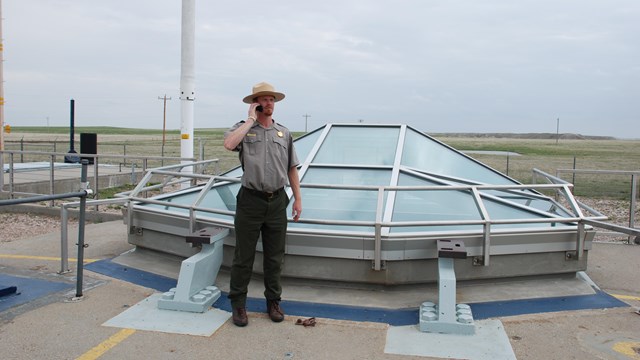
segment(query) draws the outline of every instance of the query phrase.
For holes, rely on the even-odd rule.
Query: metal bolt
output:
[[[473,322],[473,317],[470,315],[463,314],[463,315],[458,316],[457,321],[458,319],[458,322],[466,324],[469,324]]]

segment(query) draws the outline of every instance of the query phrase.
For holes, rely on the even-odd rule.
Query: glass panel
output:
[[[334,125],[331,129],[314,160],[313,163],[330,164],[380,165],[393,165],[395,157],[400,127],[376,127],[372,128],[358,127],[338,126]]]
[[[311,166],[307,171],[302,180],[303,183],[314,184],[349,185],[357,185],[389,186],[391,177],[391,169],[387,170],[379,169],[353,169],[345,168],[323,167],[315,167]]]
[[[306,188],[302,187],[301,191],[303,200],[303,217],[316,220],[367,221],[374,221],[377,207],[378,190],[347,190]],[[335,184],[356,185],[377,185],[384,186],[389,185],[392,170],[361,169],[315,168],[311,167],[304,176],[302,183],[337,185]],[[288,225],[293,228],[306,228],[334,230],[374,232],[373,227],[326,225],[294,223]],[[293,202],[291,202],[288,209],[288,214],[290,215]]]
[[[483,198],[483,202],[491,220],[522,219],[529,219],[550,218],[526,210],[513,207],[507,205],[494,200]],[[506,229],[515,228],[546,228],[560,226],[569,226],[568,224],[556,223],[558,224],[546,223],[526,223],[524,224],[508,224],[492,225],[492,228]]]
[[[235,183],[213,187],[207,194],[199,206],[208,208],[232,211],[235,211],[236,201],[236,195],[241,184]],[[169,203],[184,205],[189,205],[193,204],[200,193],[200,187],[190,192],[172,196],[168,198],[162,199],[158,196],[157,200],[163,200]],[[170,211],[188,215],[189,211],[185,209],[168,206],[164,206],[155,204],[144,204],[145,207]],[[195,215],[227,220],[233,220],[232,216],[201,211],[197,211]]]
[[[574,217],[568,211],[550,199],[546,199],[530,196],[523,192],[521,196],[516,192],[510,192],[494,190],[495,191],[482,191],[485,193],[500,197],[502,199],[509,201],[535,209],[565,217]]]
[[[322,127],[295,140],[294,141],[294,145],[296,153],[300,162],[303,163],[305,162],[310,152],[315,145],[323,131],[325,127]]]
[[[480,183],[489,184],[517,184],[514,181],[467,157],[461,153],[457,152],[430,138],[411,129],[407,129],[402,158],[402,165],[418,168],[427,172],[466,179]]]
[[[473,199],[469,192],[452,190],[444,190],[422,191],[400,191],[396,192],[392,221],[396,222],[407,221],[425,221],[480,220],[481,216]],[[482,229],[481,225],[445,225],[441,226],[401,227],[394,227],[389,230],[393,232],[407,232],[424,231],[428,232],[458,230],[473,230]],[[439,184],[405,174],[400,174],[398,186],[430,186]]]
[[[242,167],[240,166],[239,166],[235,168],[226,173],[223,174],[223,176],[228,177],[241,177],[243,173]]]

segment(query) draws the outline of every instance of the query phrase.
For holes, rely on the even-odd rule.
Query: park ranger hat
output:
[[[276,102],[280,101],[285,98],[285,94],[275,91],[274,87],[270,84],[265,82],[261,82],[253,86],[252,94],[247,96],[243,99],[243,103],[252,104],[256,98],[260,96],[269,95],[274,96]]]

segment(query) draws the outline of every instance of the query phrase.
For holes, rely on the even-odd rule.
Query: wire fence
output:
[[[101,141],[97,143],[97,153],[111,156],[103,160],[102,164],[125,166],[130,167],[134,165],[141,169],[143,165],[140,161],[134,162],[124,156],[128,155],[140,157],[154,156],[159,158],[148,163],[148,167],[160,167],[166,165],[160,157],[175,158],[181,157],[181,144],[179,139],[167,139],[163,144],[162,139],[146,139],[143,140]],[[201,159],[220,158],[220,171],[225,171],[239,165],[237,154],[225,150],[221,139],[203,138],[195,140],[194,149],[194,157]],[[70,142],[54,139],[50,141],[27,140],[23,139],[4,142],[6,151],[38,152],[67,153],[70,149]],[[23,163],[49,161],[49,157],[41,154],[28,154],[24,153],[19,155],[13,160],[17,163]],[[74,150],[79,153],[82,145],[79,141],[74,141]],[[122,159],[111,155],[123,155]],[[4,164],[8,164],[9,160],[5,158]],[[64,161],[61,157],[58,161]]]

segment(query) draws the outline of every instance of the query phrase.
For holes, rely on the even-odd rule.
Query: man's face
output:
[[[268,95],[264,95],[266,96],[261,96],[256,99],[256,100],[263,108],[263,113],[268,116],[272,116],[274,111],[275,103],[275,97]]]

